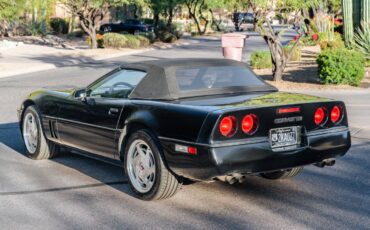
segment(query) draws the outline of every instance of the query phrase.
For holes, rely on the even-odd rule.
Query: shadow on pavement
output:
[[[194,219],[203,218],[207,223],[222,224],[226,223],[237,228],[245,227],[246,220],[241,218],[248,217],[248,224],[254,225],[253,216],[257,221],[259,226],[268,226],[274,219],[263,221],[263,215],[268,213],[278,220],[284,219],[289,223],[299,224],[308,228],[322,228],[324,223],[330,223],[331,227],[335,226],[353,229],[363,229],[367,226],[370,213],[368,192],[370,188],[368,170],[369,160],[366,154],[370,146],[369,142],[355,142],[349,154],[339,159],[335,167],[322,169],[311,166],[305,168],[304,172],[297,177],[290,180],[280,181],[272,181],[250,176],[244,184],[229,185],[221,182],[209,183],[201,183],[185,186],[181,192],[173,198],[165,201],[144,203],[148,208],[155,204],[172,209]],[[127,185],[127,181],[124,177],[122,168],[77,155],[65,153],[51,161],[79,172],[98,181],[97,183],[80,184],[73,186],[55,187],[40,189],[27,190],[27,185],[20,191],[9,191],[1,193],[0,195],[23,195],[37,193],[45,193],[98,187],[107,185],[123,193],[133,196]],[[0,124],[0,141],[23,156],[25,152],[17,123]],[[159,219],[169,218],[165,214],[159,213],[154,209],[149,208],[146,213]],[[66,169],[54,166],[48,169],[41,169],[35,164],[36,170],[45,170],[50,173],[56,168],[56,173],[62,173]],[[127,204],[134,208],[144,205],[135,199]],[[81,177],[81,175],[74,173],[66,177]],[[342,217],[351,216],[351,220]],[[121,201],[125,199],[127,197],[120,197]],[[33,167],[32,161],[29,167]]]
[[[63,55],[45,54],[45,55],[33,57],[29,57],[29,59],[39,61],[44,63],[51,64],[55,65],[56,67],[77,66],[82,67],[80,68],[93,67],[97,67],[103,65],[106,67],[113,67],[118,66],[124,62],[120,61],[111,61],[113,60],[105,61],[98,61],[90,57],[88,57],[80,55]]]
[[[110,164],[97,160],[85,157],[71,152],[70,150],[63,149],[57,157],[50,160],[67,167],[72,168],[102,183],[97,183],[85,185],[50,188],[44,189],[28,190],[5,192],[0,192],[0,195],[15,195],[39,193],[60,191],[103,186],[108,185],[123,192],[127,192],[129,190],[121,186],[127,184],[127,182],[124,178],[124,172],[122,168],[115,165]],[[5,145],[5,148],[0,148],[4,151],[12,153],[16,153],[28,159],[26,152],[27,151],[24,145],[18,123],[10,123],[6,124],[0,124],[0,144]],[[6,148],[10,148],[12,150],[7,150]],[[37,165],[35,165],[36,169]]]

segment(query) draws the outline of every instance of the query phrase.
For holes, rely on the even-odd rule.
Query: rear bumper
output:
[[[342,156],[347,152],[351,145],[351,140],[350,133],[347,127],[330,128],[324,131],[317,131],[306,134],[306,144],[300,148],[288,151],[276,152],[272,151],[270,144],[267,138],[253,143],[224,146],[212,146],[198,145],[194,144],[198,150],[198,154],[194,156],[176,152],[174,150],[174,145],[177,141],[169,140],[161,140],[167,164],[170,169],[176,174],[188,178],[198,180],[209,180],[215,177],[235,173],[242,173],[251,174],[277,170],[312,164],[323,161],[325,159]]]

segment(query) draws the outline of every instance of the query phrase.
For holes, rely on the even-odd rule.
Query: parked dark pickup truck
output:
[[[106,32],[121,32],[125,31],[134,34],[140,32],[149,32],[153,31],[153,26],[149,24],[147,24],[139,20],[134,19],[130,19],[123,22],[117,23],[113,23],[103,24],[100,28],[101,31]]]

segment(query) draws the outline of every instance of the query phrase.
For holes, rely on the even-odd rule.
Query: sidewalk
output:
[[[145,52],[156,49],[169,49],[176,46],[184,46],[193,43],[188,39],[181,39],[174,44],[156,43],[147,48],[137,49],[122,48],[122,49],[93,49],[76,48],[78,49],[52,47],[48,46],[25,44],[15,47],[4,49],[0,49],[0,78],[8,77],[22,74],[29,73],[61,67],[73,65],[97,63],[102,60],[131,55]]]

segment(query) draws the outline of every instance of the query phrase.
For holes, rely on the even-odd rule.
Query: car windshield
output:
[[[146,74],[146,72],[128,69],[121,69],[112,73],[107,77],[88,88],[88,95],[91,97],[119,98],[127,98],[128,96],[137,85],[144,77]]]
[[[209,66],[207,67],[185,68],[181,68],[176,70],[176,76],[178,87],[180,91],[191,91],[195,90],[216,89],[232,87],[254,87],[263,86],[266,84],[255,75],[251,70],[245,67],[237,66]]]

